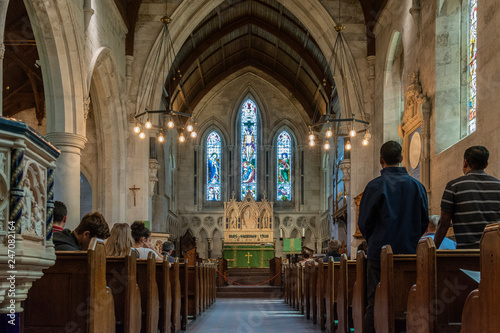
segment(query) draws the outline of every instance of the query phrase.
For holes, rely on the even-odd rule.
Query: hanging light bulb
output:
[[[309,143],[309,144],[312,148],[315,144],[314,140],[310,140]]]
[[[161,131],[158,137],[158,141],[161,143],[162,143],[166,140],[165,139],[162,132]]]
[[[310,141],[313,141],[314,139],[314,134],[312,132],[308,132],[310,133],[308,137]]]
[[[330,145],[328,141],[329,140],[326,140],[324,145],[324,149],[327,150],[331,149],[330,148]]]
[[[139,135],[140,138],[143,139],[144,139],[146,135],[145,134],[142,130],[141,133]]]
[[[167,124],[168,128],[172,128],[174,127],[174,123],[172,118],[173,117],[169,116]]]
[[[365,135],[364,134],[364,138],[367,140],[370,140],[371,139],[371,135],[368,130],[367,128]]]
[[[369,142],[368,139],[364,138],[362,141],[362,145],[365,146],[367,146]]]
[[[194,128],[191,122],[191,120],[189,120],[186,129],[188,132],[192,132]]]
[[[146,120],[145,127],[146,129],[150,129],[152,128],[152,124],[148,116],[147,122]]]
[[[329,127],[325,134],[325,137],[328,138],[332,137],[332,132],[331,127]]]
[[[350,138],[351,137],[355,137],[356,136],[356,132],[353,127],[349,133]]]
[[[139,123],[136,123],[134,128],[134,132],[136,133],[140,133],[141,129],[140,128]]]
[[[197,136],[197,135],[196,131],[192,131],[190,135],[192,139],[193,138],[196,138]]]
[[[349,140],[347,140],[345,147],[345,149],[349,151],[350,149],[351,151],[351,144]]]
[[[185,141],[185,138],[183,133],[181,133],[179,137],[179,142],[181,142],[181,143]]]

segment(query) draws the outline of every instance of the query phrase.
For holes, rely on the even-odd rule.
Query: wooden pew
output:
[[[463,310],[462,321],[462,333],[479,332],[500,332],[500,317],[497,312],[500,307],[500,284],[498,280],[500,276],[500,222],[486,226],[481,239],[480,248],[480,269],[481,275],[479,287],[469,294]]]
[[[137,260],[137,282],[139,286],[141,297],[142,318],[141,329],[141,333],[157,333],[159,317],[159,303],[158,288],[156,280],[156,260],[153,253],[149,253],[147,259],[141,259]]]
[[[281,286],[281,258],[274,257],[269,261],[270,274],[269,278],[271,279],[269,283],[269,285],[274,286]]]
[[[111,291],[106,284],[106,257],[103,241],[95,238],[90,241],[88,252],[56,252],[57,257],[56,262],[53,266],[43,271],[45,276],[34,282],[28,293],[24,306],[25,310],[22,315],[24,323],[24,332],[54,332],[77,331],[93,333],[102,332],[115,332],[115,324],[114,303]]]
[[[356,261],[352,260],[347,260],[347,255],[342,254],[340,259],[339,268],[339,280],[337,296],[338,331],[344,333],[350,332],[350,326],[349,310],[352,306],[353,292],[356,279]]]
[[[375,295],[374,313],[375,323],[375,330],[379,332],[395,333],[396,325],[404,327],[406,324],[406,311],[409,291],[416,282],[416,255],[394,255],[390,245],[387,245],[382,248],[381,257],[381,269],[380,282],[377,287]]]
[[[179,264],[180,269],[179,270],[180,287],[181,293],[181,307],[180,311],[181,321],[181,330],[186,330],[188,317],[189,307],[188,300],[189,302],[189,292],[188,267],[187,259],[183,259]]]
[[[299,309],[298,309],[303,316],[306,308],[305,304],[306,296],[305,298],[306,292],[305,284],[306,286],[305,279],[306,279],[305,275],[305,267],[297,263],[298,267],[298,275],[297,280],[299,285],[298,292],[299,292],[298,297],[298,303]]]
[[[136,256],[136,251],[131,248],[126,257],[106,257],[106,276],[107,284],[112,292],[114,300],[116,324],[116,332],[132,333],[141,331],[141,299],[140,290],[137,281]]]
[[[181,290],[180,273],[180,269],[179,258],[175,258],[175,261],[170,269],[171,296],[172,296],[171,320],[172,332],[179,332],[181,329]]]
[[[314,262],[310,262],[312,263],[308,263],[307,267],[309,271],[309,309],[310,317],[315,325],[317,322],[317,287],[316,289],[317,278],[318,266],[316,266]]]
[[[364,323],[364,318],[366,306],[366,259],[364,251],[360,250],[357,254],[356,261],[356,277],[353,289],[352,310],[354,332],[365,333],[366,331]]]
[[[337,299],[338,285],[340,273],[340,266],[338,262],[334,262],[330,258],[328,265],[328,274],[326,288],[326,296],[325,300],[326,314],[326,327],[331,333],[335,332],[335,320],[336,316],[335,303]]]
[[[167,261],[159,262],[156,263],[156,281],[158,289],[159,301],[159,318],[158,325],[160,333],[170,333],[172,329],[172,324],[171,320],[172,314],[172,289],[170,279],[170,274],[171,266],[167,259]]]
[[[317,298],[316,296],[317,306],[316,305],[317,312],[317,321],[320,325],[322,331],[326,329],[326,295],[328,276],[328,265],[320,261],[317,268],[316,283],[316,292]]]
[[[291,305],[291,297],[290,299],[291,294],[289,288],[291,280],[290,271],[290,266],[288,265],[284,265],[283,270],[283,280],[284,294],[283,294],[285,302],[289,305]]]
[[[187,283],[188,289],[187,293],[188,297],[187,301],[188,303],[188,316],[192,316],[194,320],[200,313],[200,303],[202,304],[204,303],[203,296],[203,274],[201,274],[202,278],[201,283],[201,289],[200,287],[200,268],[198,262],[195,262],[194,265],[187,265]],[[200,290],[202,295],[200,296]]]
[[[464,274],[460,269],[479,270],[479,250],[436,250],[433,239],[429,238],[420,239],[417,249],[417,282],[411,289],[408,297],[407,326],[407,332],[425,332],[429,333],[440,332],[460,332],[462,312],[467,295],[478,286],[476,282]]]
[[[203,263],[200,263],[198,270],[198,286],[199,292],[198,313],[201,313],[200,314],[205,311],[205,298],[204,300],[205,294],[205,287],[206,289],[205,280],[205,271],[204,273],[205,268]]]
[[[302,304],[303,308],[303,312],[308,320],[311,318],[310,308],[311,310],[310,297],[310,285],[309,281],[310,271],[307,264],[306,265],[301,267],[302,269],[302,275],[303,297],[303,302]]]

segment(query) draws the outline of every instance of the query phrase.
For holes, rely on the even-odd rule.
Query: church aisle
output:
[[[283,299],[218,299],[215,303],[196,320],[187,325],[187,332],[219,333],[223,332],[240,333],[301,332],[321,332],[319,325],[314,325],[311,320],[306,320],[303,315],[293,309],[288,305],[284,303]]]

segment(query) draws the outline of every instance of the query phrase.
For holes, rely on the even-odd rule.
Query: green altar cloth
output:
[[[224,257],[228,262],[228,268],[269,268],[269,260],[274,257],[274,245],[224,245],[223,252],[224,250]]]
[[[301,252],[301,246],[302,246],[301,242],[301,238],[285,238],[287,239],[283,239],[283,250],[284,254],[300,254]]]

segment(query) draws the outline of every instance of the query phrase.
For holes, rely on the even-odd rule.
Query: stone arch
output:
[[[387,53],[387,58],[385,66],[384,77],[384,134],[383,141],[393,140],[401,142],[402,140],[398,136],[398,126],[401,122],[404,109],[404,48],[401,33],[397,31],[395,31],[392,36]]]
[[[202,227],[199,232],[198,234],[197,241],[197,247],[196,251],[198,252],[200,258],[207,259],[209,258],[208,238],[208,234],[204,227]]]
[[[25,1],[26,8],[30,19],[39,52],[45,92],[47,125],[47,133],[62,132],[85,135],[84,105],[83,101],[86,94],[81,64],[85,64],[83,40],[78,38],[78,23],[72,7],[72,2],[56,2],[43,0],[45,1]]]
[[[96,51],[91,63],[88,83],[94,109],[97,137],[99,143],[97,149],[97,162],[98,166],[97,175],[97,209],[109,220],[120,221],[125,219],[126,203],[126,189],[125,185],[126,165],[126,136],[127,132],[126,111],[121,92],[123,91],[120,83],[115,60],[110,49],[102,47]]]
[[[222,258],[223,254],[222,250],[223,248],[223,235],[219,229],[216,229],[213,231],[211,245],[212,243],[211,252],[211,257],[214,258]]]

